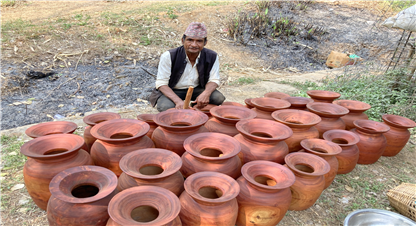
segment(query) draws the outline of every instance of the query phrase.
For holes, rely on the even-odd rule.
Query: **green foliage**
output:
[[[1,6],[10,7],[11,7],[16,5],[16,0],[2,0],[1,2]]]
[[[171,7],[170,6],[167,12],[167,14],[170,19],[174,19],[178,18],[178,14],[177,16],[174,12],[174,9]]]
[[[144,35],[140,37],[140,45],[142,45],[146,46],[151,44],[151,40],[146,36]]]
[[[2,166],[3,166],[2,170],[5,170],[16,169],[24,165],[25,161],[26,161],[26,157],[20,153],[20,148],[23,144],[25,142],[17,140],[17,137],[13,137],[2,135],[1,138],[1,144],[2,148],[1,152],[2,156]]]
[[[416,0],[389,0],[387,1],[383,1],[387,4],[389,4],[394,11],[400,11],[410,7],[416,4]]]
[[[230,85],[239,85],[250,84],[255,82],[255,79],[250,77],[242,77],[238,78],[238,80],[231,83]]]

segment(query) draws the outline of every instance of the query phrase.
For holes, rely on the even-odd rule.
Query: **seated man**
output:
[[[186,30],[182,38],[182,42],[183,46],[167,51],[161,55],[158,70],[156,82],[156,87],[151,94],[149,99],[153,107],[157,104],[157,110],[161,112],[171,108],[179,109],[183,109],[184,105],[184,101],[189,87],[193,85],[194,89],[193,94],[191,99],[197,108],[202,108],[209,104],[213,104],[218,105],[222,104],[225,98],[220,92],[215,89],[220,85],[219,66],[219,62],[217,53],[211,50],[204,48],[207,42],[207,31],[204,24],[196,22],[192,22]]]

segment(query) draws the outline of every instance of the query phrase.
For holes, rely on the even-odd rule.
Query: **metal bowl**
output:
[[[345,218],[344,222],[344,226],[368,226],[366,225],[377,226],[397,225],[404,226],[416,226],[416,223],[408,218],[396,213],[389,211],[377,209],[361,209],[351,213]]]

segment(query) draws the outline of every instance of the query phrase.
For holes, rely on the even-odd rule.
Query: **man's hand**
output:
[[[196,103],[196,108],[200,108],[200,109],[208,105],[210,96],[210,93],[208,93],[204,91],[205,92],[203,92],[197,97],[195,101]]]
[[[175,109],[184,109],[184,101],[181,100],[174,103],[176,104]]]

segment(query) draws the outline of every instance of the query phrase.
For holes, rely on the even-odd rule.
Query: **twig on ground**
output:
[[[62,85],[68,82],[69,81],[74,79],[78,77],[76,76],[73,77],[64,82],[60,84],[55,88],[52,90],[51,91],[43,100],[47,99],[53,92],[54,91],[60,88],[61,86]]]
[[[80,84],[77,82],[78,87],[76,91],[72,94],[69,96],[72,96],[76,94],[80,89]]]
[[[143,67],[141,66],[139,67],[142,69],[150,75],[156,78],[157,76],[153,74]]]
[[[82,52],[76,64],[75,69],[76,71],[77,69],[78,64],[82,57],[85,51],[83,52]]]

